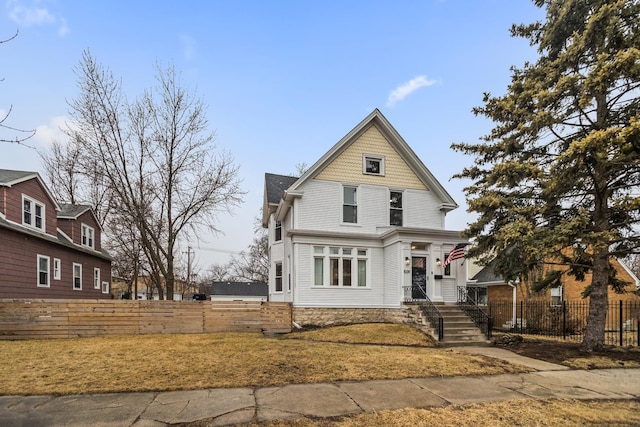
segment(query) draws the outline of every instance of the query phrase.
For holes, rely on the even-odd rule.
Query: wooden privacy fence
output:
[[[292,312],[290,303],[272,302],[153,301],[103,300],[0,300],[0,339],[64,338],[172,333],[251,332],[282,333],[291,332]]]

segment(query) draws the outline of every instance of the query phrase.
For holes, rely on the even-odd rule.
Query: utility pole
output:
[[[182,252],[187,254],[187,276],[186,283],[187,289],[190,289],[191,271],[191,261],[192,247],[188,245],[188,249],[186,252]]]

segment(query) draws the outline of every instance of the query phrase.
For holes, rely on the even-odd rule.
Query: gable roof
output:
[[[53,195],[38,173],[30,171],[23,171],[0,169],[0,186],[4,186],[9,187],[35,178],[39,183],[50,200],[53,204],[56,210],[60,211],[60,207]]]
[[[285,190],[292,186],[299,178],[297,177],[265,173],[265,191],[267,198],[268,203],[278,204]]]
[[[57,216],[58,218],[69,219],[76,219],[85,212],[92,209],[91,205],[71,204],[62,203],[60,205],[61,209]]]
[[[470,279],[475,282],[476,285],[501,283],[502,284],[506,283],[502,276],[494,271],[496,261],[495,258]],[[636,288],[640,289],[640,280],[624,261],[615,257],[611,257],[626,271]]]
[[[43,233],[12,223],[1,217],[0,218],[0,228],[8,229],[18,233],[25,234],[35,238],[50,242],[59,245],[81,252],[89,254],[93,256],[97,256],[109,261],[113,261],[108,251],[103,248],[98,252],[81,246],[74,243],[58,229],[56,237],[48,234]]]
[[[102,230],[102,228],[98,219],[95,214],[91,205],[83,204],[70,204],[64,203],[60,204],[61,210],[57,213],[57,218],[62,219],[72,220],[76,220],[82,215],[88,211],[94,219],[95,225]]]
[[[314,178],[329,164],[334,160],[363,133],[371,126],[375,126],[423,184],[437,196],[435,197],[441,201],[440,210],[449,211],[459,207],[447,191],[433,175],[381,112],[376,108],[326,153],[300,177],[297,181],[288,188],[286,192],[295,192],[307,181]]]
[[[471,279],[472,281],[476,281],[477,284],[481,284],[498,283],[504,284],[505,282],[502,276],[494,271],[496,261],[495,258],[485,266],[475,275]]]
[[[447,191],[433,175],[381,112],[376,108],[338,142],[304,173],[300,178],[288,177],[281,175],[265,174],[265,198],[263,208],[263,226],[266,227],[269,214],[278,209],[277,215],[281,215],[280,209],[284,209],[283,214],[287,211],[293,198],[302,196],[300,188],[306,182],[314,178],[328,165],[332,162],[365,132],[365,131],[374,125],[387,141],[422,183],[431,191],[440,202],[440,210],[447,212],[456,209],[458,205]]]
[[[263,209],[263,215],[262,219],[263,225],[266,228],[269,214],[275,211],[283,196],[284,192],[296,182],[299,178],[290,176],[267,173],[265,173],[265,187]]]
[[[23,171],[9,170],[0,169],[0,185],[6,186],[10,186],[24,181],[39,176],[36,172]]]
[[[268,283],[250,282],[211,282],[211,295],[243,296],[253,296],[268,297]]]

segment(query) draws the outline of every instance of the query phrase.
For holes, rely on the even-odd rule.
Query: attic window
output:
[[[41,231],[45,230],[45,205],[32,199],[25,195],[22,196],[23,204],[23,224]]]
[[[376,155],[369,155],[365,154],[363,157],[363,174],[384,176],[384,157]]]

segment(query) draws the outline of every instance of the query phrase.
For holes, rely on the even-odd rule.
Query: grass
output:
[[[515,401],[451,406],[431,409],[409,409],[371,413],[333,419],[319,419],[301,418],[248,424],[248,426],[275,427],[356,427],[364,426],[373,427],[402,427],[406,426],[421,427],[437,426],[442,427],[475,426],[509,427],[516,426],[531,426],[544,427],[559,426],[563,427],[606,426],[640,426],[640,402],[636,400],[608,401],[546,400],[521,400]],[[210,425],[207,420],[188,424],[192,427],[202,427]]]
[[[431,344],[424,335],[405,325],[357,325],[352,328],[337,328],[332,339],[331,329],[290,334],[294,339],[282,339],[247,333],[159,335],[51,340],[0,341],[0,395],[77,394],[118,392],[163,391],[228,387],[252,387],[302,383],[464,375],[477,375],[526,372],[526,368],[482,356],[462,354],[456,351],[424,347]],[[375,341],[381,344],[352,344],[362,340]],[[343,342],[318,342],[313,339],[334,340]],[[423,346],[415,342],[419,336]]]
[[[319,329],[292,333],[280,338],[266,337],[260,334],[150,335],[145,336],[56,340],[0,341],[0,395],[70,394],[193,389],[220,387],[252,387],[312,382],[460,375],[476,375],[526,372],[524,368],[486,357],[468,355],[449,349],[436,349],[433,342],[418,331],[403,325],[371,324]],[[541,426],[640,426],[640,400],[600,401],[552,400],[523,400],[425,409],[409,409],[326,419],[301,418],[249,424],[258,427],[312,427],[399,426]],[[638,349],[613,349],[599,354],[587,355],[580,353],[577,344],[526,340],[522,343],[508,348],[522,354],[576,367],[634,367],[640,353]],[[185,425],[193,427],[207,427],[212,420],[203,420]]]
[[[640,368],[640,348],[634,347],[607,346],[602,350],[589,353],[582,351],[580,342],[560,341],[558,339],[528,335],[522,335],[523,341],[500,346],[506,349],[522,355],[566,366],[575,369],[596,369],[619,368]],[[497,344],[501,343],[501,337],[513,334],[494,334]]]

